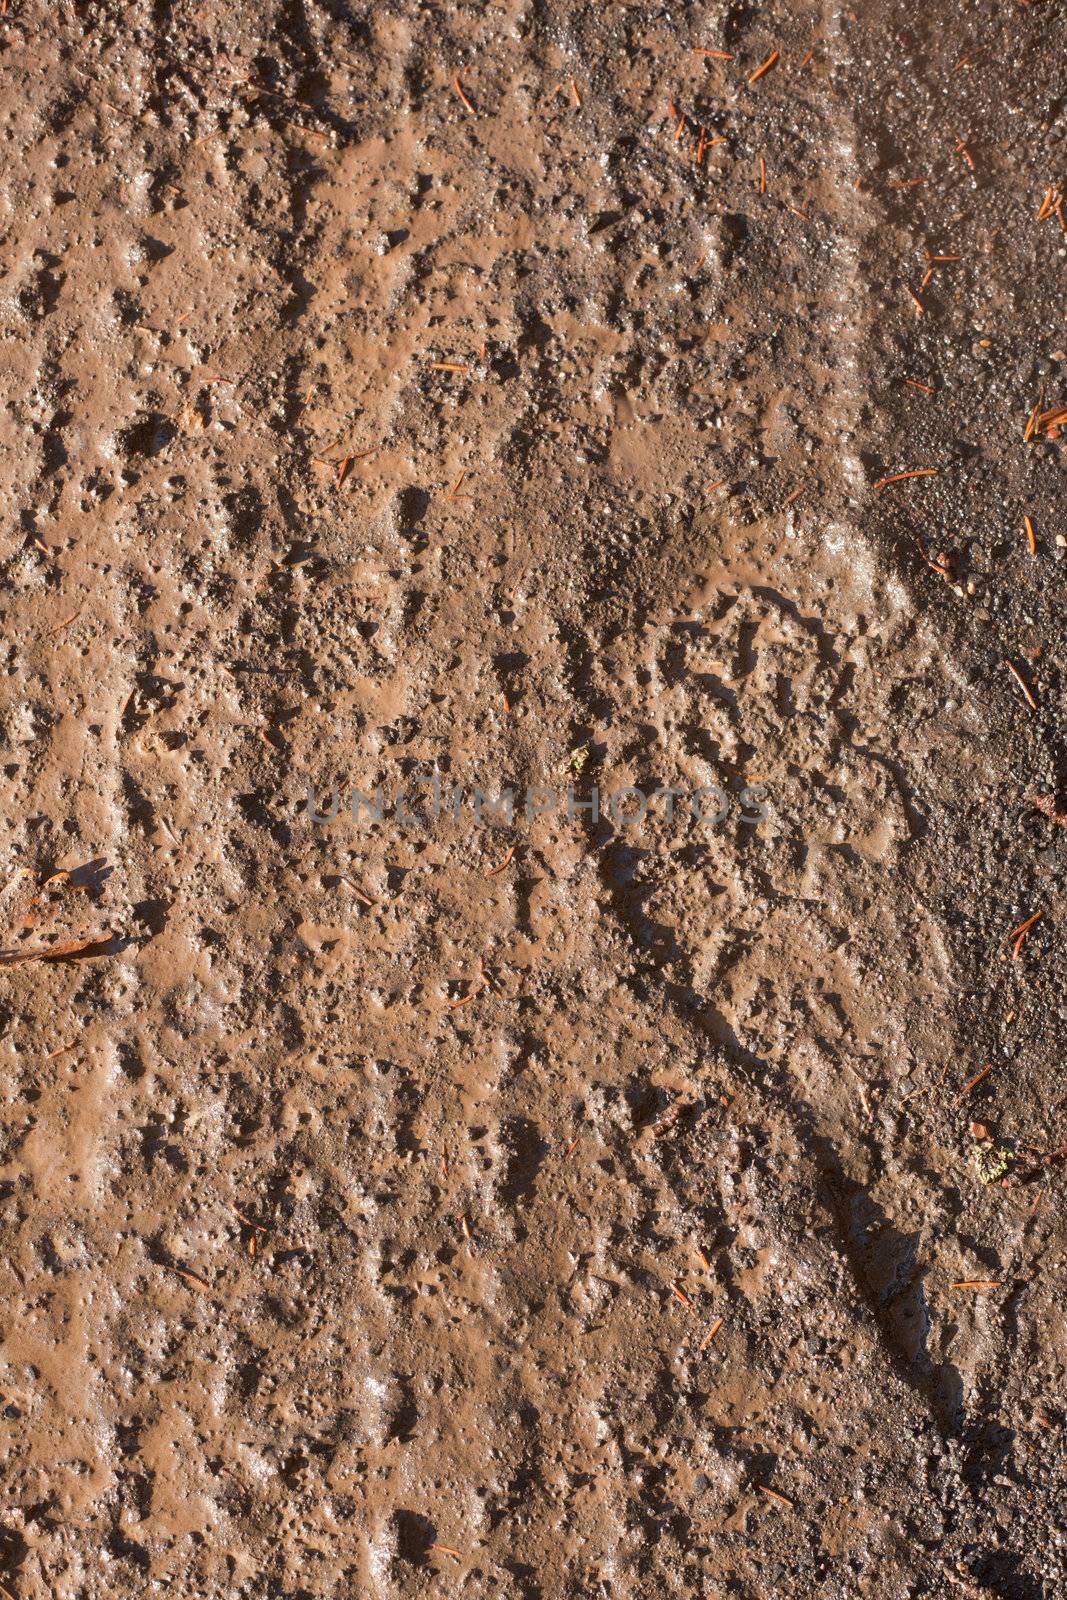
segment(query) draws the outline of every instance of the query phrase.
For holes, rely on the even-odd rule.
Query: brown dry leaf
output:
[[[22,951],[16,950],[0,951],[0,967],[11,967],[38,960],[58,960],[100,947],[98,953],[103,953],[103,949],[115,936],[110,930],[104,930],[86,938],[51,945],[32,947]]]
[[[0,966],[16,966],[30,961],[61,959],[106,945],[114,936],[110,928],[100,926],[104,913],[93,906],[99,890],[90,876],[79,882],[79,876],[66,869],[55,871],[41,882],[30,869],[22,869],[10,881],[0,899]]]

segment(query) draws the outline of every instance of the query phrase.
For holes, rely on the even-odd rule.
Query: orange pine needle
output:
[[[1044,916],[1043,910],[1033,915],[1011,933],[1008,937],[1008,941],[1011,942],[1023,937],[1034,924]]]
[[[956,1097],[955,1103],[958,1107],[969,1093],[989,1075],[992,1070],[992,1065],[987,1066],[970,1081]]]
[[[994,1289],[1003,1285],[1000,1281],[990,1280],[965,1280],[951,1283],[952,1290],[964,1290],[968,1289],[977,1290]]]
[[[920,298],[907,284],[905,287],[907,292],[914,304],[917,316],[923,316],[925,308]]]
[[[760,195],[766,194],[766,166],[764,157],[760,156]]]
[[[719,60],[731,60],[735,59],[733,54],[710,49],[695,48],[692,53],[696,55]]]
[[[682,1305],[691,1310],[693,1309],[693,1301],[672,1281],[669,1286],[672,1294]]]
[[[484,875],[487,879],[496,876],[504,872],[511,863],[514,858],[517,846],[512,844],[503,860],[496,866],[486,871]]]
[[[789,1498],[763,1485],[758,1485],[759,1491],[764,1495],[790,1509],[794,1508],[794,1502]]]
[[[1024,515],[1023,519],[1024,529],[1027,537],[1029,549],[1031,555],[1036,555],[1037,551],[1035,532],[1031,518]]]
[[[939,475],[940,469],[925,468],[921,469],[915,469],[887,476],[877,481],[872,487],[877,490],[894,483],[920,477]]]
[[[204,1280],[194,1273],[176,1266],[172,1265],[170,1269],[191,1286],[206,1292],[211,1292],[211,1286]]]
[[[1020,672],[1010,660],[1005,659],[1005,664],[1017,682],[1028,704],[1032,710],[1038,710],[1038,704],[1031,690]]]
[[[465,93],[461,84],[458,74],[454,78],[454,85],[455,91],[462,103],[471,114],[476,116],[477,112],[475,107]]]
[[[780,52],[776,48],[767,59],[748,79],[749,84],[753,84],[767,72],[773,65],[778,58]]]
[[[457,1009],[472,1003],[481,995],[488,986],[486,983],[483,983],[466,995],[447,1002],[447,1009]]]
[[[355,894],[358,899],[371,908],[376,907],[378,903],[363,887],[348,877],[342,877],[341,881]]]
[[[581,108],[582,104],[582,99],[575,80],[572,76],[570,82],[572,92],[575,102],[577,108]]]
[[[807,485],[803,484],[791,493],[783,503],[783,507],[788,506],[794,502],[805,490]]]
[[[81,614],[80,610],[72,614],[63,621],[59,623],[47,631],[45,637],[51,637],[62,631],[73,623]]]
[[[336,488],[340,488],[345,480],[352,458],[350,455],[346,455],[339,465],[336,480]]]
[[[911,386],[931,395],[935,394],[936,390],[931,386],[906,376],[903,381]]]
[[[719,480],[705,486],[705,492],[710,492],[724,486],[728,480]]]
[[[708,1346],[722,1327],[724,1319],[720,1315],[713,1323],[698,1348],[698,1352],[703,1352]]]

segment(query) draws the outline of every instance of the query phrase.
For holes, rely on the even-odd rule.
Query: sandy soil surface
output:
[[[5,158],[0,183],[3,485],[2,1223],[0,1596],[21,1600],[117,1596],[575,1598],[1065,1595],[1064,962],[1067,760],[1063,737],[1067,365],[1063,4],[857,0],[852,4],[415,3],[6,0],[0,23]],[[522,809],[528,787],[655,793],[646,815]],[[473,810],[474,788],[516,790],[516,814]],[[719,788],[722,820],[694,816],[690,794]],[[382,818],[350,803],[383,788]]]

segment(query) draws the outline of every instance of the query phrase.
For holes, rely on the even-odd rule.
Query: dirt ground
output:
[[[3,728],[0,1595],[6,1600],[484,1596],[507,1600],[1065,1595],[1064,1073],[1067,748],[1064,744],[1067,372],[1064,5],[1052,0],[855,0],[855,4],[418,3],[6,0],[0,20],[3,393]],[[525,814],[525,790],[568,785],[603,808]],[[605,803],[624,786],[654,796],[642,824]],[[516,790],[515,814],[473,810],[474,788]],[[719,788],[722,820],[694,815],[691,793]],[[432,814],[429,780],[463,797]],[[383,816],[350,803],[383,788]]]

